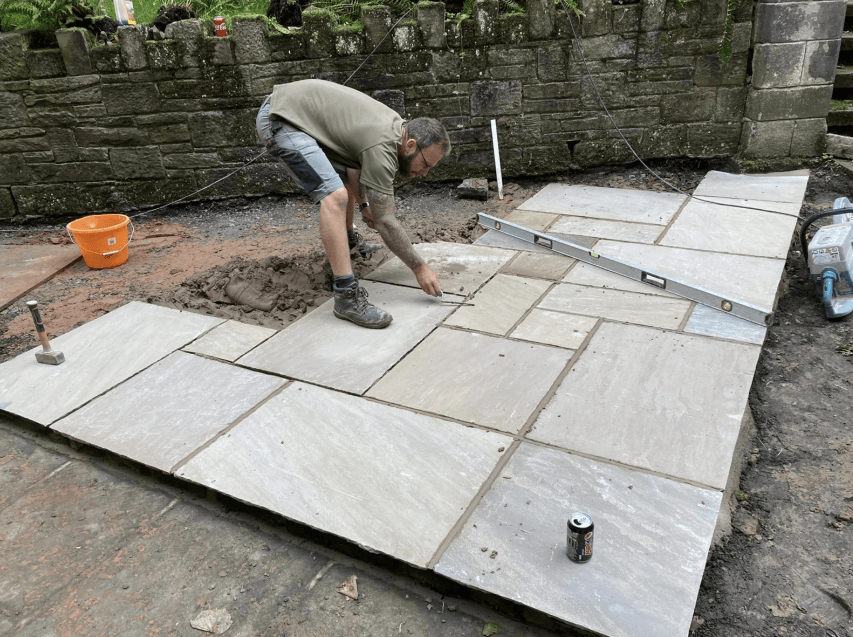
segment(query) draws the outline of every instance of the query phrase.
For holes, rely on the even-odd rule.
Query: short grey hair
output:
[[[433,118],[421,117],[412,120],[406,123],[406,136],[413,138],[421,149],[426,148],[439,143],[444,157],[448,156],[451,150],[451,145],[447,131],[439,121]]]

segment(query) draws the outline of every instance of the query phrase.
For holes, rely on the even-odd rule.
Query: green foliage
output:
[[[496,623],[487,623],[484,627],[482,633],[484,636],[488,637],[492,635],[498,634],[502,632],[502,629],[500,625]]]
[[[361,21],[361,8],[372,6],[388,6],[394,19],[401,17],[413,7],[411,0],[363,0],[359,2],[355,0],[317,0],[312,2],[312,6],[321,9],[327,9],[335,15],[340,23],[345,24],[351,24]]]
[[[6,31],[18,29],[32,29],[52,31],[60,27],[67,16],[69,16],[74,8],[89,8],[87,3],[81,2],[81,0],[0,0],[0,29]]]
[[[745,502],[749,501],[749,494],[740,490],[735,493],[735,497],[738,502]]]

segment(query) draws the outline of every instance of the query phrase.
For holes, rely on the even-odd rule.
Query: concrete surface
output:
[[[233,320],[229,320],[213,329],[202,337],[186,346],[183,350],[233,362],[278,332],[274,329],[241,323]]]
[[[65,362],[60,365],[41,364],[36,361],[34,353],[41,350],[40,346],[0,365],[0,410],[29,419],[43,425],[48,425],[203,334],[224,321],[219,319],[186,312],[180,312],[144,303],[132,302],[51,341],[52,348],[65,354]]]
[[[571,353],[557,348],[508,340],[487,335],[443,328],[439,328],[374,386],[366,395],[387,402],[515,434],[528,420],[568,362]]]
[[[492,592],[546,612],[598,633],[622,637],[687,635],[721,499],[720,493],[537,446],[522,444],[436,566],[437,572],[472,587]],[[577,511],[590,514],[594,523],[593,558],[586,564],[576,564],[565,557],[568,516]]]
[[[629,325],[603,323],[592,337],[583,355],[576,361],[551,400],[538,417],[528,437],[551,445],[719,489],[724,489],[760,349],[756,346],[719,341]]]
[[[78,260],[83,258],[77,246],[35,245],[26,245],[5,245],[0,252],[0,310],[4,309],[33,289],[51,278],[56,274]]]
[[[436,298],[427,296],[420,289],[362,281],[363,286],[368,290],[370,302],[390,312],[394,319],[388,327],[380,330],[369,330],[333,316],[334,299],[332,299],[239,359],[237,363],[251,368],[274,373],[344,391],[362,394],[458,306],[443,304]],[[452,299],[461,300],[462,297],[448,295]]]
[[[282,386],[286,380],[206,359],[185,352],[175,352],[115,389],[101,396],[54,424],[52,428],[76,440],[95,445],[167,473],[179,462],[206,443]]]
[[[550,184],[518,207],[518,211],[532,211],[594,218],[598,219],[648,224],[666,225],[674,216],[686,199],[686,195],[627,189],[617,189],[592,186],[575,186],[563,184]]]
[[[511,441],[508,437],[300,383],[293,383],[180,469],[178,475],[236,498],[347,539],[367,548],[424,568],[485,481]]]

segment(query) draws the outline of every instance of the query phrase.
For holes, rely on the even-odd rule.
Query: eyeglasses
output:
[[[425,165],[428,170],[434,167],[438,162],[434,164],[430,165],[427,161],[423,153],[423,151],[419,144],[417,146],[421,155]]]

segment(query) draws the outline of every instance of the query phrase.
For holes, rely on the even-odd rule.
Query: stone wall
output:
[[[745,157],[787,156],[804,156],[819,155],[825,148],[826,116],[829,111],[847,4],[844,0],[812,0],[799,2],[762,1],[757,3],[755,12],[753,72],[747,98],[741,150]]]
[[[32,32],[0,34],[0,219],[89,214],[145,208],[184,196],[224,175],[260,152],[253,126],[257,108],[275,84],[313,77],[344,83],[389,30],[393,22],[385,7],[366,8],[361,31],[335,25],[327,12],[306,10],[303,29],[271,33],[259,18],[234,18],[228,38],[214,38],[211,25],[192,21],[171,24],[165,41],[146,41],[144,27],[120,27],[118,46],[95,45],[84,30],[57,31],[55,45],[45,47]],[[497,119],[503,171],[507,178],[634,160],[600,106],[593,83],[586,77],[567,17],[549,0],[528,0],[528,15],[501,15],[497,0],[477,0],[474,16],[460,24],[446,19],[442,3],[421,2],[414,20],[400,24],[347,83],[398,110],[407,119],[425,115],[440,118],[450,132],[455,151],[429,177],[441,179],[494,175],[489,119]],[[756,55],[801,57],[801,72],[760,75],[763,84],[746,89],[753,13],[749,0],[736,11],[730,60],[723,66],[719,56],[726,17],[727,0],[694,0],[681,9],[674,0],[646,0],[632,4],[616,4],[610,0],[582,0],[581,43],[593,81],[614,119],[643,158],[737,155],[741,142],[750,153],[787,154],[814,147],[825,87],[814,84],[829,50],[820,43],[832,33],[792,29],[778,45],[770,10],[784,5],[843,7],[843,0],[759,5]],[[277,166],[266,158],[202,194],[201,198],[290,192],[294,189]],[[789,143],[764,142],[784,126]],[[742,126],[749,89],[749,131]]]

